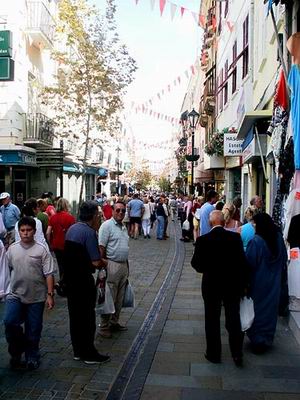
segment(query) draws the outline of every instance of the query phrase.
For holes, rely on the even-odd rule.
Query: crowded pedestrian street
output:
[[[222,326],[222,364],[211,364],[205,358],[204,306],[201,294],[201,276],[192,269],[190,262],[193,252],[193,244],[180,242],[180,225],[178,221],[170,223],[170,238],[162,242],[153,238],[146,240],[141,236],[136,240],[130,239],[129,263],[130,267],[129,277],[135,292],[135,307],[122,309],[121,322],[127,325],[129,331],[114,333],[111,339],[101,338],[97,327],[95,344],[100,353],[111,355],[111,361],[103,365],[86,365],[82,362],[74,360],[69,332],[68,315],[66,299],[56,296],[56,308],[45,312],[43,332],[41,343],[41,363],[39,369],[34,371],[22,370],[10,371],[3,326],[0,332],[0,399],[24,400],[79,399],[138,399],[147,400],[154,399],[191,400],[195,399],[216,400],[222,399],[265,400],[297,400],[300,396],[300,347],[289,328],[287,318],[279,318],[273,348],[267,354],[255,355],[250,352],[248,338],[244,339],[244,365],[243,369],[235,367],[230,354],[226,331]],[[1,320],[3,316],[4,305],[0,304]]]

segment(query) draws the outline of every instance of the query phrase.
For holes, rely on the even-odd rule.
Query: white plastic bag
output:
[[[290,262],[288,268],[288,280],[289,296],[292,296],[297,298],[300,299],[300,252],[299,248],[293,248],[291,249],[290,250]]]
[[[255,317],[253,300],[252,299],[245,296],[242,300],[241,298],[240,307],[240,314],[241,328],[243,332],[247,331],[252,325]]]
[[[105,290],[105,301],[99,305],[98,304],[97,310],[99,310],[99,313],[102,314],[114,314],[115,312],[115,308],[113,299],[109,285],[108,285],[106,281]]]
[[[190,229],[190,223],[187,218],[183,223],[182,228],[184,230],[189,231]]]
[[[8,263],[8,261],[5,248],[1,240],[0,241],[0,299],[5,297],[10,291],[10,273]]]
[[[135,306],[135,302],[134,293],[133,289],[129,281],[127,281],[127,283],[124,296],[122,307],[124,308],[128,308],[133,307]]]

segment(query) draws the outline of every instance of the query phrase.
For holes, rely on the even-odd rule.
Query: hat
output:
[[[7,192],[2,192],[0,195],[0,200],[7,199],[5,198],[10,197],[10,194]]]

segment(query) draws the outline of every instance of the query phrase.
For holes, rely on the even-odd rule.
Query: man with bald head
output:
[[[202,273],[202,295],[204,300],[205,310],[205,329],[207,346],[205,356],[208,361],[215,363],[221,363],[221,344],[220,323],[221,307],[224,306],[226,322],[225,325],[229,335],[229,343],[232,356],[234,361],[237,366],[242,366],[243,356],[242,348],[243,344],[243,334],[241,330],[239,310],[240,300],[244,293],[247,281],[247,264],[243,248],[242,241],[238,233],[228,231],[224,229],[225,222],[222,211],[215,210],[210,213],[210,222],[211,228],[210,232],[197,238],[195,248],[194,254],[191,261],[192,267],[198,272]]]

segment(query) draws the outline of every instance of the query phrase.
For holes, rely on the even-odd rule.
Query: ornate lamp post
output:
[[[187,161],[190,161],[192,164],[191,173],[191,177],[190,194],[194,194],[194,162],[198,160],[199,159],[199,155],[195,155],[194,152],[194,136],[196,127],[199,121],[199,117],[200,117],[199,113],[196,112],[194,108],[193,108],[191,112],[188,114],[189,124],[191,130],[192,136],[192,153],[190,157],[190,155],[186,156]]]

